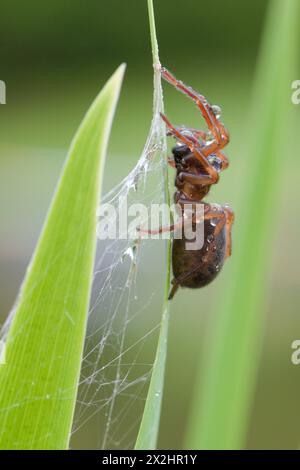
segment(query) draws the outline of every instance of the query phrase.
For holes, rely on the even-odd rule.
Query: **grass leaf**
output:
[[[288,116],[291,109],[291,83],[294,78],[294,67],[296,56],[296,37],[299,0],[271,0],[269,6],[257,71],[252,103],[253,108],[247,128],[245,146],[246,154],[239,157],[247,159],[247,175],[241,195],[241,206],[237,212],[234,234],[233,255],[230,261],[232,273],[222,298],[218,298],[218,314],[213,322],[212,333],[209,339],[209,346],[204,353],[204,373],[195,391],[186,444],[190,448],[213,449],[236,449],[244,447],[249,418],[249,412],[252,402],[262,338],[264,302],[272,243],[272,234],[278,229],[276,209],[280,195],[282,162],[284,155],[284,143],[289,125]]]
[[[169,303],[168,298],[170,286],[171,262],[171,240],[167,240],[166,273],[166,277],[162,318],[158,343],[151,379],[142,419],[135,447],[137,449],[156,449],[159,427],[162,400],[164,383],[165,369],[167,350],[168,326],[169,322]],[[154,69],[154,105],[158,95],[163,96],[157,91],[161,90],[161,79],[158,46],[156,34],[153,4],[153,0],[148,0],[149,19]],[[165,159],[164,170],[165,201],[170,207],[170,201],[168,177],[167,165]],[[163,103],[161,98],[159,105],[159,111],[163,113]],[[162,121],[160,122],[163,127],[163,135],[165,135],[165,129]],[[165,149],[167,144],[164,144]]]
[[[125,66],[121,65],[97,97],[83,121],[74,139],[44,227],[23,285],[6,341],[6,365],[0,366],[0,449],[66,449],[68,445],[76,397],[85,332],[92,277],[96,239],[96,211],[99,200],[102,176],[109,135],[122,81]]]

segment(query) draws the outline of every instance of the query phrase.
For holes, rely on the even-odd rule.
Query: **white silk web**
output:
[[[73,448],[133,448],[142,414],[152,368],[160,319],[162,299],[164,287],[164,244],[157,240],[127,239],[125,233],[119,233],[117,239],[98,241],[92,293],[76,411],[71,443]],[[154,106],[152,123],[144,149],[135,167],[126,178],[102,199],[102,204],[107,204],[116,209],[117,219],[124,211],[124,206],[120,207],[120,201],[126,201],[128,208],[135,204],[140,204],[149,209],[147,218],[151,215],[150,207],[153,203],[160,204],[164,201],[164,179],[166,159],[165,127],[160,115],[162,108],[162,94],[160,72],[156,69],[154,79]],[[145,215],[141,225],[147,222]]]

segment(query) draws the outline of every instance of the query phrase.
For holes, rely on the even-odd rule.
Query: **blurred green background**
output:
[[[43,2],[29,0],[25,2],[1,2],[0,59],[1,66],[0,79],[7,83],[7,104],[0,107],[0,199],[1,203],[0,252],[0,293],[1,319],[5,318],[15,299],[40,230],[71,138],[87,108],[106,80],[120,63],[125,61],[128,67],[111,139],[105,182],[106,189],[111,188],[132,168],[142,148],[150,124],[152,107],[152,69],[146,0],[91,0],[85,3],[78,0]],[[246,119],[251,97],[251,89],[267,1],[216,0],[209,2],[190,0],[166,0],[155,2],[157,29],[162,63],[184,80],[223,108],[223,118],[231,134],[231,143],[227,150],[231,165],[211,193],[210,200],[237,206],[250,162],[243,160],[243,150],[247,145]],[[300,368],[291,364],[291,341],[300,338],[298,240],[300,233],[297,205],[300,194],[298,174],[300,167],[297,157],[298,149],[296,126],[300,124],[300,108],[292,105],[295,127],[291,130],[289,144],[283,157],[280,203],[274,207],[274,225],[270,227],[270,242],[274,248],[271,263],[271,277],[265,280],[267,294],[264,345],[247,444],[248,448],[298,448],[300,442],[299,415]],[[219,278],[210,286],[199,292],[181,291],[172,303],[169,351],[159,448],[182,448],[189,404],[199,360],[203,361],[202,348],[210,315],[214,312],[220,286],[230,274],[230,260]],[[199,127],[199,113],[185,98],[168,87],[165,91],[165,108],[174,123]],[[149,277],[162,272],[161,260],[154,256],[149,266]]]

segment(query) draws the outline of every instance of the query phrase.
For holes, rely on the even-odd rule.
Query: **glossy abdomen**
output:
[[[186,250],[186,243],[190,242],[184,238],[180,239],[174,239],[172,247],[172,259],[173,273],[176,281],[181,286],[192,288],[200,288],[210,283],[219,273],[224,263],[226,250],[226,232],[225,225],[217,236],[214,235],[216,226],[211,223],[211,220],[205,220],[204,225],[204,243],[202,248],[198,250]]]

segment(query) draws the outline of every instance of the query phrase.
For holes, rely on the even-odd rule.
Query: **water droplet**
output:
[[[210,224],[211,226],[215,227],[217,225],[218,221],[218,219],[214,218],[216,219],[211,219]]]
[[[194,137],[192,132],[187,129],[185,129],[181,131],[182,135],[184,135],[184,136],[193,138]]]
[[[212,109],[217,119],[219,119],[221,116],[221,111],[222,113],[221,107],[217,105],[214,105],[213,104]]]
[[[218,264],[215,266],[216,271],[217,273],[220,269],[220,268]]]
[[[209,163],[214,167],[216,171],[220,172],[222,168],[222,160],[214,154],[211,154],[208,158]]]
[[[214,239],[214,237],[211,233],[210,235],[208,235],[206,240],[207,240],[208,243],[212,243]]]
[[[206,141],[210,140],[214,140],[214,137],[211,131],[209,129],[206,133]]]
[[[211,248],[213,252],[216,252],[217,248],[216,245],[213,245],[212,248]]]

